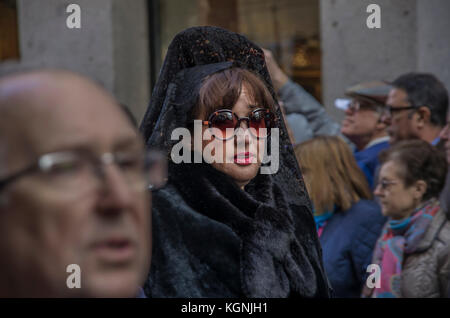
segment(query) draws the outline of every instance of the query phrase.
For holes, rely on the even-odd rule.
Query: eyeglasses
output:
[[[382,180],[381,181],[377,183],[376,187],[380,186],[382,190],[386,190],[388,189],[390,185],[394,185],[398,183],[399,182],[393,181],[389,181],[384,179]]]
[[[385,109],[385,115],[391,118],[393,113],[405,110],[410,110],[419,108],[415,106],[414,105],[398,107],[394,107],[389,105],[385,105],[384,111]]]
[[[240,125],[240,121],[246,121],[249,129],[252,135],[257,138],[265,138],[270,135],[271,128],[275,128],[276,119],[275,115],[270,110],[263,108],[258,108],[251,112],[248,117],[238,117],[235,113],[230,110],[226,109],[216,111],[210,115],[207,121],[203,121],[203,124],[209,126],[209,128],[214,128],[214,137],[223,140],[228,140],[234,137],[235,131]]]
[[[154,151],[134,151],[111,153],[104,153],[99,156],[95,156],[91,153],[84,151],[61,151],[42,155],[32,164],[26,168],[5,178],[0,181],[0,191],[10,184],[27,175],[34,174],[39,174],[42,179],[52,188],[62,191],[79,191],[83,189],[90,188],[90,185],[97,184],[99,179],[104,179],[105,175],[104,166],[113,164],[118,167],[125,182],[135,190],[154,189],[162,187],[166,183],[167,165],[164,157],[161,153]]]
[[[383,107],[374,104],[370,105],[366,103],[361,103],[361,102],[353,99],[347,109],[354,113],[358,112],[360,110],[372,110],[380,113],[383,111]]]

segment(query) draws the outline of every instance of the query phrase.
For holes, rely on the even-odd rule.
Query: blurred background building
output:
[[[342,96],[345,88],[358,82],[374,80],[391,80],[403,73],[414,71],[433,72],[450,89],[450,11],[450,1],[444,0],[213,0],[0,0],[0,76],[12,72],[43,67],[61,67],[87,75],[95,79],[116,96],[119,101],[129,107],[139,121],[143,116],[167,48],[174,35],[187,27],[199,25],[216,25],[241,33],[258,44],[272,51],[285,72],[321,101],[335,119],[340,120],[342,115],[333,105],[335,99]],[[66,8],[71,2],[81,6],[81,29],[70,29],[66,27]],[[367,14],[366,9],[371,2],[381,6],[381,29],[368,29],[366,25]]]

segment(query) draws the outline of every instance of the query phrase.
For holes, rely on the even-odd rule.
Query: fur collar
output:
[[[258,175],[246,188],[246,192],[241,189],[226,175],[218,171],[207,164],[170,164],[170,181],[180,192],[186,203],[199,213],[211,219],[229,226],[241,239],[240,255],[240,273],[241,287],[246,297],[285,297],[292,296],[315,297],[329,297],[329,291],[320,260],[312,258],[305,250],[306,245],[297,235],[291,209],[287,204],[282,191],[272,181],[270,175]],[[309,237],[305,232],[305,238]]]

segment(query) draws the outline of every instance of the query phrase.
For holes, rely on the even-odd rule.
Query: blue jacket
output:
[[[378,154],[383,150],[389,147],[389,141],[385,141],[376,144],[360,151],[355,151],[354,156],[358,165],[365,175],[371,189],[375,188],[374,187],[375,176],[379,165]]]
[[[369,273],[366,272],[367,266],[371,263],[372,255],[376,242],[387,219],[382,215],[378,205],[375,201],[360,200],[346,211],[339,211],[334,214],[324,227],[320,240],[323,251],[323,258],[325,270],[335,293],[335,297],[359,297],[361,292],[362,287]]]

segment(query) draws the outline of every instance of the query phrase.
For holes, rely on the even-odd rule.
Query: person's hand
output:
[[[279,89],[285,84],[286,84],[289,78],[288,77],[280,68],[275,60],[271,51],[263,48],[265,59],[267,66],[269,72],[274,85],[275,90],[278,92]]]

